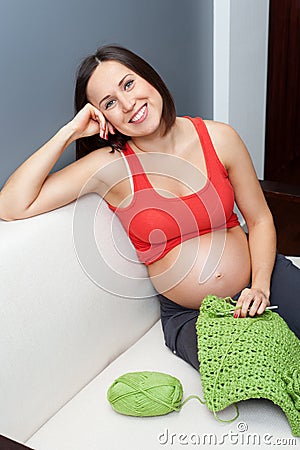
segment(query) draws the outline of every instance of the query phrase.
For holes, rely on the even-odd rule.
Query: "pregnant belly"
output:
[[[185,307],[198,309],[204,297],[209,294],[225,297],[234,295],[241,290],[249,283],[251,270],[249,249],[246,235],[240,226],[225,230],[221,230],[185,241],[167,253],[164,258],[148,266],[149,275],[156,290],[171,300]]]

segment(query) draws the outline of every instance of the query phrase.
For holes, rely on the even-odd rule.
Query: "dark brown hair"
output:
[[[107,45],[99,48],[96,53],[85,58],[79,67],[77,74],[74,103],[75,109],[75,113],[79,112],[88,102],[86,90],[89,79],[100,62],[112,60],[120,63],[129,68],[148,82],[160,93],[163,101],[162,120],[164,124],[164,133],[165,135],[175,122],[176,116],[176,111],[174,101],[166,85],[159,75],[150,64],[140,57],[126,48],[115,45]],[[111,146],[113,151],[116,149],[121,149],[130,136],[124,135],[117,131],[115,135],[109,134],[108,141],[102,139],[97,135],[83,138],[76,140],[76,160],[96,149],[106,146]]]

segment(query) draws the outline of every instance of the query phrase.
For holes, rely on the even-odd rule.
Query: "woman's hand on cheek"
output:
[[[115,132],[113,126],[107,121],[102,112],[89,103],[87,103],[76,115],[70,123],[73,129],[77,139],[94,135],[99,134],[101,139],[108,139],[108,132],[114,134]]]
[[[251,287],[253,288],[246,288],[242,291],[240,296],[235,307],[235,308],[239,308],[235,311],[234,316],[236,318],[238,317],[243,318],[248,315],[252,317],[258,314],[259,315],[263,313],[266,307],[270,305],[269,299],[269,295],[265,293],[260,288]]]

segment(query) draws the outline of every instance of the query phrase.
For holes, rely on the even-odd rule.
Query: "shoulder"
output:
[[[217,152],[219,158],[226,168],[227,170],[231,167],[238,158],[242,158],[249,157],[249,155],[245,145],[238,133],[233,127],[228,124],[211,120],[204,120],[207,129],[216,152]]]
[[[227,142],[231,142],[235,139],[239,139],[238,133],[229,125],[225,123],[216,121],[203,119],[200,117],[190,117],[186,116],[177,118],[178,121],[184,125],[183,130],[191,130],[191,122],[193,122],[197,129],[199,133],[203,132],[203,128],[206,129],[213,143],[213,144],[222,145]],[[205,126],[203,127],[203,122]]]
[[[238,141],[241,139],[240,138],[238,134],[234,128],[228,124],[221,122],[210,120],[204,120],[204,122],[212,140],[216,141],[219,144],[225,144],[228,142]]]

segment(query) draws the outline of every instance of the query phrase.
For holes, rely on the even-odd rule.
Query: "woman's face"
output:
[[[108,121],[120,132],[130,137],[148,136],[158,131],[162,126],[161,120],[163,105],[162,97],[156,89],[144,79],[130,69],[116,61],[104,61],[97,66],[90,79],[87,85],[87,97],[90,103],[100,110]]]

